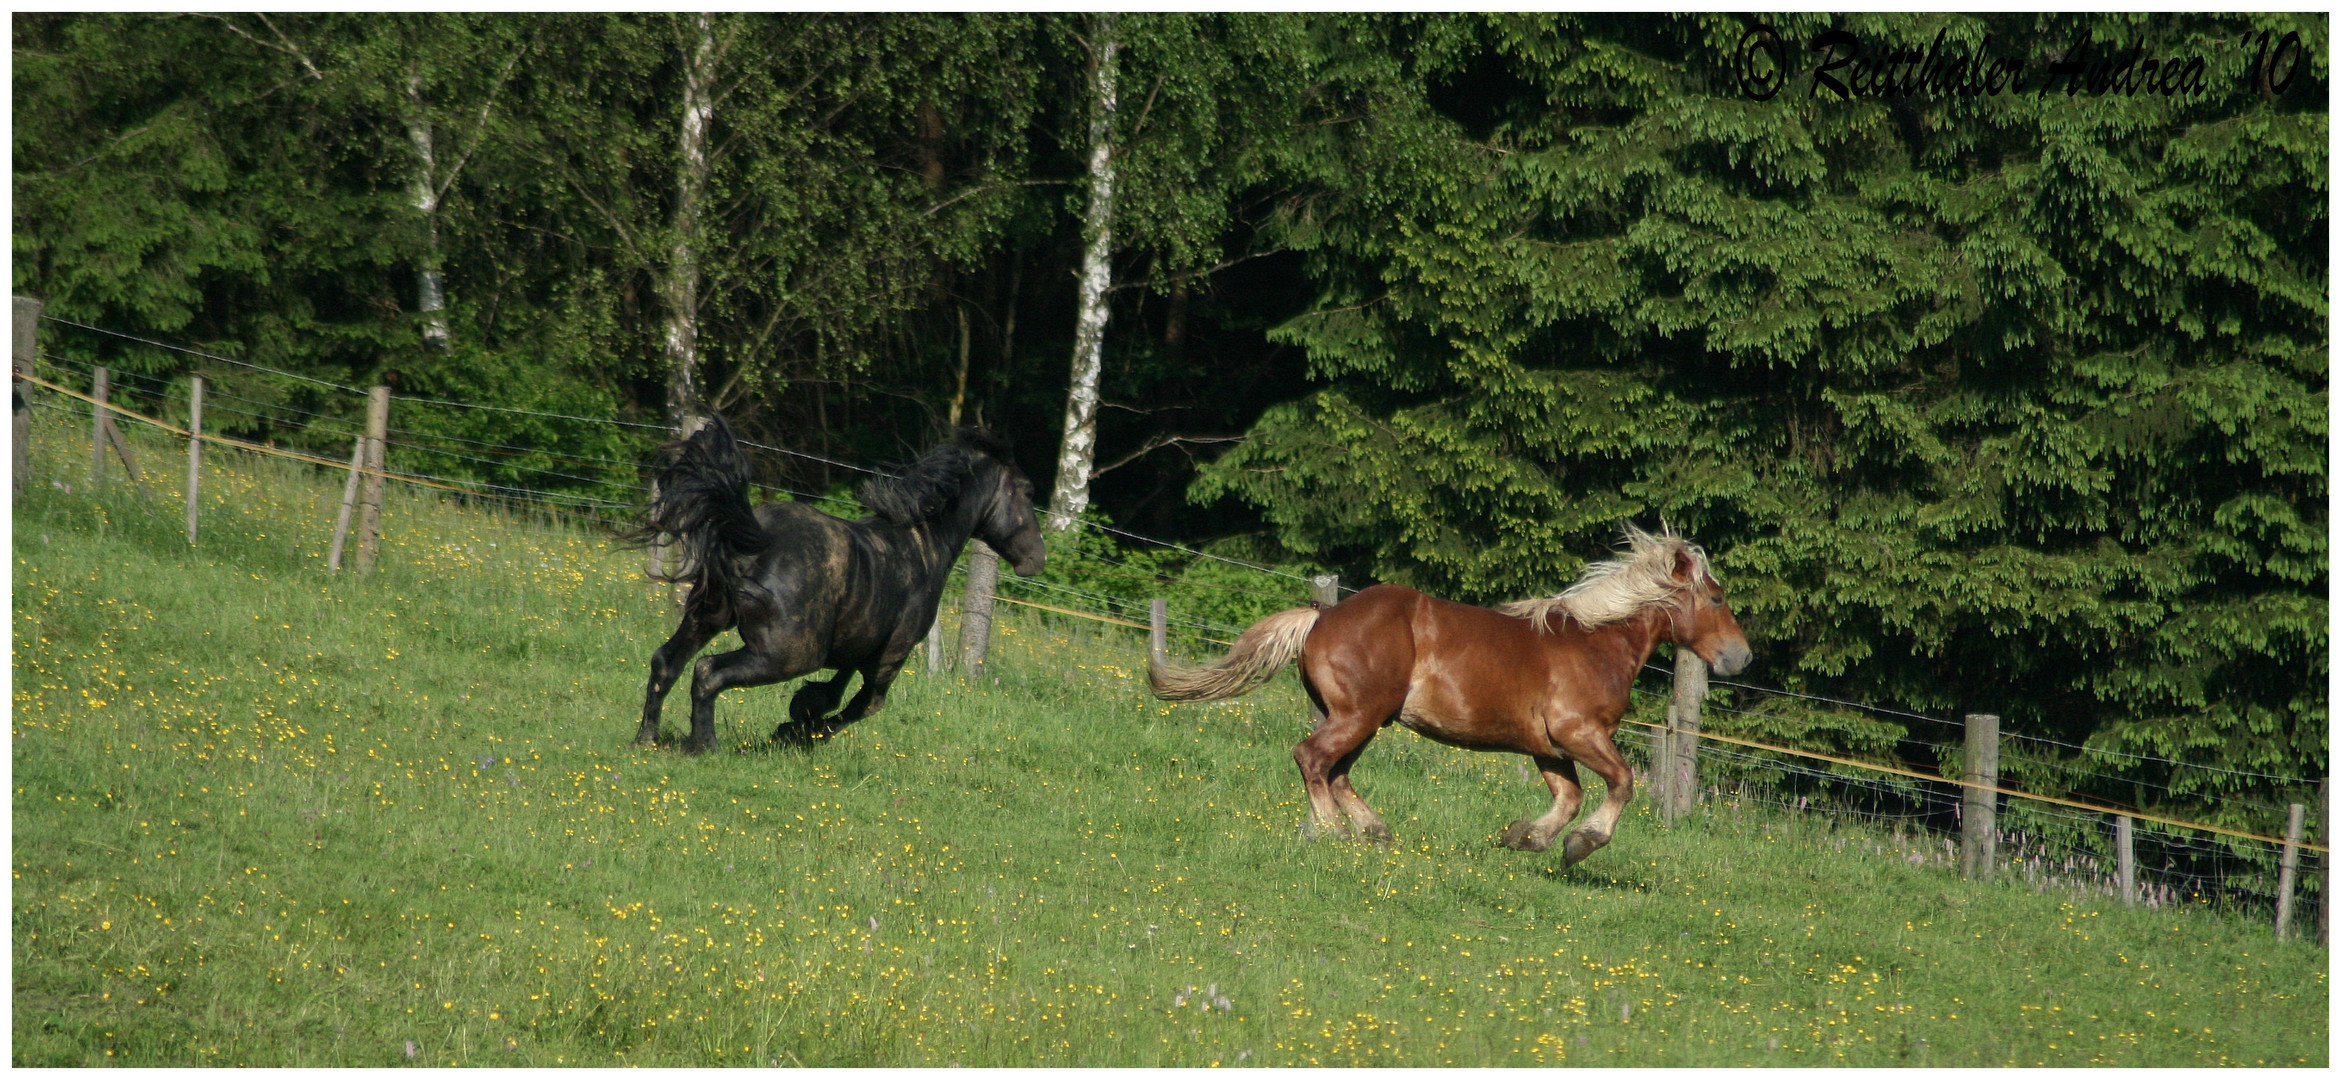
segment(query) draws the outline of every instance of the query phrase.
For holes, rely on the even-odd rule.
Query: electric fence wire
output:
[[[513,466],[509,463],[466,453],[401,439],[390,439],[389,445],[460,461],[527,472],[536,475],[566,479],[599,486],[618,486],[601,479],[559,472],[552,470]],[[539,489],[507,485],[497,485],[507,490],[518,492],[540,491]],[[570,493],[544,491],[548,498],[564,497]],[[623,504],[604,500],[609,506]]]
[[[299,408],[288,403],[264,401],[241,396],[211,384],[204,395],[206,412],[216,417],[222,414],[271,422],[278,426],[298,428],[323,428],[328,433],[350,438],[359,434],[355,429],[326,427],[326,422],[345,423],[347,418],[339,414]],[[169,381],[161,377],[133,371],[109,369],[109,399],[124,393],[135,393],[159,405],[170,402]],[[56,366],[93,380],[96,365],[44,351],[40,357]],[[125,379],[156,383],[160,387],[142,391],[131,388]],[[218,408],[222,402],[234,402],[249,407],[245,409]]]
[[[2147,762],[2304,786],[2314,786],[2319,780],[2224,768],[2080,745],[2003,730],[2002,737],[2068,749],[2079,753]],[[1771,696],[1835,704],[1875,714],[1926,720],[1946,727],[1963,727],[1962,723],[1897,709],[1721,679],[1710,679],[1710,686],[1725,686]],[[1645,664],[1645,668],[1672,677],[1672,669],[1653,661]],[[2118,774],[2097,774],[2126,783],[2140,782]],[[1926,743],[1939,750],[1948,748],[1940,744]]]
[[[225,356],[202,350],[90,325],[43,312],[41,318],[45,321],[53,322],[83,330],[185,354],[260,371],[360,395],[366,392],[353,387]]]
[[[1763,796],[1747,788],[1748,773],[1773,773],[1881,795],[1906,796],[1910,794],[1882,778],[1864,778],[1821,769],[1790,757],[1746,752],[1721,744],[1703,749],[1705,758],[1743,774],[1728,799],[1807,814],[1817,813],[1884,821],[1924,819],[1938,813],[1924,808],[1898,812],[1846,803],[1841,793],[1836,799],[1803,797],[1795,802]],[[2246,880],[2250,873],[2266,877],[2266,868],[2237,860],[2236,845],[2203,840],[2184,827],[2161,827],[2142,821],[2136,838],[2147,847],[2150,859],[2158,853],[2161,865],[2140,866],[2147,878],[2201,895],[2265,894],[2271,886]],[[2104,852],[2028,828],[2005,831],[2012,859],[2023,866],[2043,866],[2055,858],[2077,867],[2108,857]],[[2036,821],[2060,823],[2073,834],[2092,836],[2107,829],[2102,814],[2026,802],[2021,813]],[[1145,656],[1146,649],[1120,643],[1121,636],[1103,632],[1092,637],[1089,643],[1127,657]],[[533,534],[562,535],[559,530],[527,527],[525,517],[510,522]],[[2312,874],[2323,865],[2314,852],[2302,852],[2307,872]],[[64,415],[76,415],[75,411],[43,402],[35,407]],[[528,499],[504,499],[515,506],[534,508]],[[2038,888],[2050,880],[2036,871],[2031,882]],[[1062,589],[1085,599],[1098,596],[1078,589]],[[2199,868],[2191,871],[2177,864],[2182,857]],[[1232,630],[1203,623],[1193,625],[1208,629]],[[568,520],[556,510],[548,515]],[[1714,788],[1723,796],[1720,779]]]
[[[1092,602],[1106,605],[1109,613],[1148,618],[1147,604],[1139,601],[1107,596],[1038,579],[1002,578],[1002,586],[1037,589],[1067,595]],[[1169,617],[1166,612],[1166,623],[1230,634],[1242,634],[1242,628],[1227,627],[1199,620]]]
[[[359,389],[201,350],[109,330],[45,314],[42,318],[74,327],[333,388],[353,394],[364,394]],[[634,429],[666,432],[673,429],[664,425],[395,394],[393,400],[417,404],[621,426]],[[1214,554],[1097,522],[1085,524],[1112,534],[1174,550],[1195,557],[1294,580],[1307,581],[1308,577]],[[880,470],[803,451],[742,440],[743,445],[873,475],[888,475]],[[1355,587],[1340,586],[1340,592],[1356,593]],[[1043,509],[1041,513],[1062,518],[1063,514]]]
[[[363,394],[357,388],[219,355],[215,353],[97,327],[51,315],[43,315],[45,319],[64,325],[327,387],[353,394]],[[666,431],[671,429],[661,425],[446,400],[398,395],[396,400],[419,404],[620,426],[644,430]],[[1842,706],[1881,715],[1896,716],[1950,726],[1949,721],[1915,712],[1727,680],[1712,680],[1715,684],[1767,695]],[[2089,753],[2285,783],[2308,784],[2305,779],[2217,767],[2073,745],[2043,738],[2010,733],[2014,738]],[[1101,523],[1089,522],[1090,526],[1112,534],[1154,544],[1194,556],[1294,580],[1309,580],[1304,576],[1210,554],[1172,542],[1146,536]],[[878,470],[809,453],[742,440],[747,446],[875,475],[886,475]],[[516,497],[526,495],[549,496],[576,505],[615,507],[623,504],[539,491],[514,485],[487,485],[496,490],[510,492]],[[842,502],[834,497],[817,495],[769,485],[756,485],[770,491],[781,491],[801,499]],[[1101,553],[1083,552],[1093,558],[1121,567],[1134,575],[1145,573]],[[476,481],[456,480],[417,473],[405,475],[452,484],[480,483]],[[542,474],[594,483],[599,481],[542,470],[530,470]],[[409,448],[445,454],[450,452],[404,442]],[[2090,774],[2098,777],[2135,784],[2139,781],[2102,774]],[[1095,594],[1081,594],[1090,599],[1107,601],[1110,609],[1115,601]],[[1229,633],[1241,632],[1232,628],[1190,623]],[[288,409],[293,412],[314,416],[324,415],[306,410]],[[1671,675],[1671,671],[1653,663],[1649,668]],[[128,373],[159,382],[164,380],[142,373]],[[55,356],[58,362],[71,366],[77,362]],[[1043,510],[1044,514],[1062,518],[1064,514]],[[503,465],[472,458],[476,463]],[[1355,593],[1355,589],[1344,586],[1341,591]],[[1212,583],[1191,582],[1198,585],[1208,585]],[[1274,594],[1255,593],[1266,597]]]

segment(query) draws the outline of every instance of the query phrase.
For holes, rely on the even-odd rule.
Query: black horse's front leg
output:
[[[663,700],[687,663],[721,628],[697,617],[695,610],[687,609],[682,621],[670,639],[652,653],[642,716],[635,743],[645,749],[658,745]]]

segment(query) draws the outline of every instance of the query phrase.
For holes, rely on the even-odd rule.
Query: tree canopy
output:
[[[1105,518],[1193,545],[1485,602],[1555,591],[1631,522],[1676,525],[1713,552],[1770,684],[1948,714],[1979,709],[2044,739],[2285,778],[2327,767],[2327,17],[2324,15],[1533,16],[1131,15],[1120,20],[1119,184],[1093,493]],[[556,412],[661,419],[662,357],[690,36],[680,15],[18,15],[14,20],[15,286],[66,317],[191,343],[294,372]],[[1013,14],[714,18],[707,202],[692,237],[699,386],[751,436],[853,462],[906,461],[953,413],[1009,433],[1043,491],[1063,415],[1088,142],[1081,18]],[[2118,772],[2136,795],[2223,814],[2219,773]],[[546,447],[576,437],[520,415],[423,420],[475,438]],[[70,347],[147,371],[187,362],[92,338]],[[429,129],[439,201],[417,213],[417,129]],[[1949,64],[2005,59],[2018,85],[1988,93]],[[445,315],[427,313],[415,282],[430,267],[444,280]],[[821,488],[844,478],[796,460],[776,480]],[[246,375],[250,394],[300,395]]]

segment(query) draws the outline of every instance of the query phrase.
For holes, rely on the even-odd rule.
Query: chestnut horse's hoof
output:
[[[1586,857],[1606,843],[1607,837],[1598,838],[1580,830],[1569,835],[1564,845],[1564,867],[1572,866]]]
[[[1356,829],[1356,839],[1383,848],[1389,848],[1395,845],[1395,837],[1387,825],[1379,821],[1374,821]]]
[[[1535,822],[1523,819],[1512,822],[1496,837],[1495,844],[1516,850],[1538,852],[1548,850],[1551,845],[1551,837],[1538,837],[1535,832]]]

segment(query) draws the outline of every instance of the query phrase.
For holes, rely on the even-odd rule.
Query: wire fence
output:
[[[1911,833],[1899,856],[1929,860],[1959,825],[1958,745],[1927,741],[1901,720],[1953,731],[1961,722],[1892,707],[1718,678],[1708,708],[1717,721],[1703,736],[1701,777],[1713,805],[1857,818]],[[2239,769],[2013,732],[2003,735],[2001,776],[2025,789],[2006,790],[2002,851],[2027,884],[2040,888],[2111,889],[2111,815],[2138,810],[2110,793],[2127,792],[2132,803],[2170,803],[2218,789],[2228,819],[2279,820],[2286,810],[2215,781],[2179,782],[2189,774],[2251,781],[2268,790],[2319,788],[2323,779]],[[1260,615],[1305,601],[1308,575],[1231,558],[1090,520],[1051,539],[1051,575],[1002,579],[998,598],[1044,619],[1076,619],[1144,633],[1151,597],[1178,597],[1167,627],[1173,643],[1195,651],[1228,643]],[[520,416],[601,433],[589,448],[506,442],[411,419],[389,429],[397,468],[383,467],[385,478],[469,502],[545,514],[561,527],[603,529],[639,504],[648,493],[638,463],[672,429],[660,424],[393,394],[395,407]],[[259,381],[208,386],[204,403],[205,440],[346,472],[351,464],[329,450],[361,437],[365,390],[173,343],[44,315],[48,323],[229,366]],[[2268,833],[2136,813],[2140,876],[2150,879],[2148,902],[2272,906],[2277,852]],[[114,413],[184,439],[185,392],[180,372],[109,369]],[[1874,731],[1839,724],[1822,750],[1737,740],[1732,731],[1760,733],[1837,710],[1868,719]],[[87,402],[69,383],[89,384],[97,365],[86,357],[44,348],[39,382]],[[759,483],[764,493],[860,512],[850,495]],[[748,447],[871,476],[885,471],[832,457],[742,440]],[[1654,726],[1667,695],[1637,686],[1638,723]],[[2305,846],[2301,881],[2314,892],[2326,852]],[[1146,647],[1107,635],[1096,644],[1142,658]],[[1620,738],[1646,769],[1649,740]],[[37,401],[41,412],[72,413],[71,406]],[[626,448],[633,456],[593,452],[591,446]],[[1644,674],[1672,678],[1666,667],[1653,662]],[[1195,572],[1215,566],[1219,581]]]

